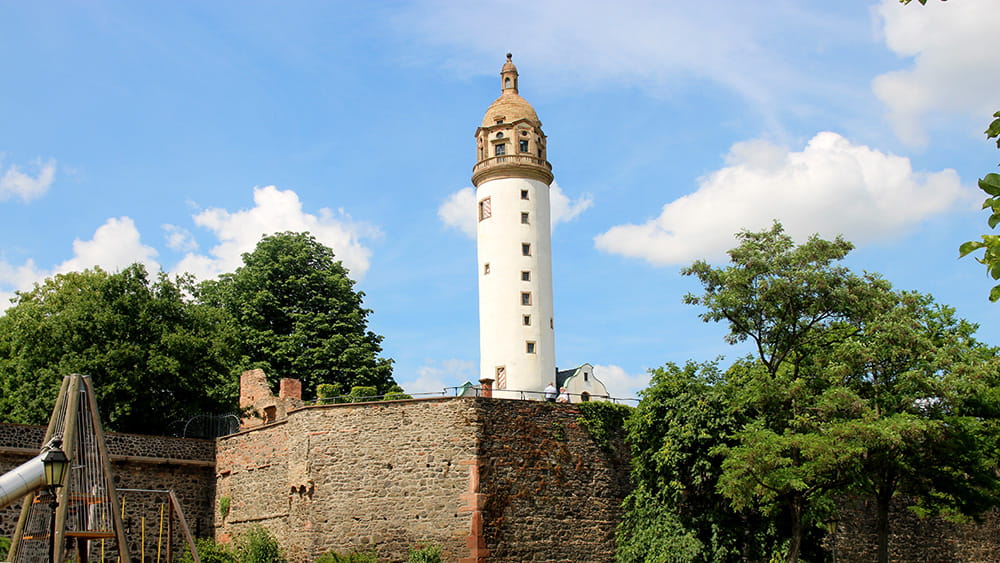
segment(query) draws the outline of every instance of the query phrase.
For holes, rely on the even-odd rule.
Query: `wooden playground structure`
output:
[[[0,477],[0,508],[23,498],[22,508],[5,562],[15,563],[108,561],[122,563],[169,563],[175,560],[172,543],[176,523],[195,562],[200,563],[191,533],[176,495],[171,490],[117,489],[90,377],[75,374],[64,377],[47,429],[41,455]],[[137,540],[132,538],[139,551],[138,560],[130,556],[129,529],[125,524],[125,504],[130,495],[154,496],[160,499],[159,514],[148,519],[156,524],[156,552],[147,556],[147,517],[142,515]],[[46,484],[42,458],[61,447],[70,462],[61,486]]]

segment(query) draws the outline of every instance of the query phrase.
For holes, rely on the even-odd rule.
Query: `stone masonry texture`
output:
[[[404,561],[410,547],[426,543],[442,546],[444,561],[575,562],[613,561],[613,534],[622,499],[627,492],[627,466],[603,451],[578,423],[579,412],[571,405],[479,398],[446,398],[376,403],[314,406],[292,411],[286,420],[219,439],[217,500],[228,496],[231,508],[226,520],[218,523],[217,537],[223,540],[236,536],[249,525],[263,525],[281,539],[292,562],[311,561],[325,552],[375,551],[381,560]]]

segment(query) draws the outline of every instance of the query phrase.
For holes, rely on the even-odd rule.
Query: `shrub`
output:
[[[231,497],[226,496],[219,498],[219,513],[223,521],[227,517],[230,511],[231,505]]]
[[[427,545],[423,546],[417,546],[410,549],[408,563],[441,563],[441,547],[436,545]]]
[[[237,559],[239,563],[285,563],[286,560],[276,539],[262,526],[254,526],[249,528],[237,538],[236,543]]]
[[[395,400],[399,400],[412,399],[413,397],[409,394],[398,392],[389,392],[384,396],[384,400],[388,401]]]
[[[6,558],[6,555],[10,547],[11,541],[9,538],[4,537],[0,537],[0,557]]]
[[[378,392],[376,387],[372,386],[354,386],[351,390],[349,395],[351,399],[351,402],[361,402],[378,400],[377,398]]]
[[[324,404],[331,404],[339,402],[341,401],[337,398],[343,394],[340,384],[334,383],[321,383],[316,387],[317,403]]]
[[[213,538],[198,538],[195,543],[199,558],[202,563],[238,563],[235,554],[226,545],[217,543]],[[183,556],[180,559],[181,563],[193,563],[193,559],[189,551],[185,551]]]

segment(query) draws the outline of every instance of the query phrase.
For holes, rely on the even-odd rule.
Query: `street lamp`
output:
[[[43,455],[41,460],[44,470],[46,485],[51,498],[50,508],[51,510],[49,544],[49,561],[54,563],[54,548],[56,521],[56,510],[58,506],[58,499],[55,490],[62,485],[66,472],[71,462],[61,448],[62,442],[61,438],[56,437],[49,442],[48,449]]]

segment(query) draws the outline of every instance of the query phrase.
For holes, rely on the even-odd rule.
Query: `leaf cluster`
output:
[[[960,257],[964,257],[980,249],[984,249],[984,255],[975,259],[986,266],[988,275],[994,280],[1000,280],[1000,236],[987,234],[982,236],[980,241],[968,241],[962,244],[959,249]],[[981,207],[990,210],[990,215],[987,222],[990,229],[995,229],[1000,222],[1000,174],[990,173],[978,180],[979,188],[988,195]],[[997,139],[996,144],[1000,149],[1000,110],[994,114],[995,119],[991,123],[985,132],[987,139]],[[1000,283],[992,288],[989,297],[991,303],[1000,300]]]
[[[170,278],[161,273],[151,281],[143,265],[135,264],[113,274],[97,269],[56,275],[30,291],[18,293],[13,307],[0,317],[0,409],[6,421],[35,424],[46,421],[63,377],[74,372],[92,376],[100,410],[109,429],[129,432],[166,433],[170,422],[208,412],[227,412],[235,406],[236,382],[229,376],[236,337],[221,310],[194,302],[186,296],[193,290],[189,277]]]
[[[347,270],[329,249],[307,233],[284,232],[263,237],[253,252],[244,254],[242,266],[216,280],[204,282],[199,286],[199,296],[203,301],[226,311],[231,317],[239,337],[239,360],[236,371],[259,368],[266,372],[273,386],[282,378],[291,377],[301,380],[305,397],[315,397],[317,385],[324,383],[339,384],[343,390],[358,386],[371,386],[385,392],[392,383],[392,360],[380,357],[382,337],[369,330],[367,324],[371,310],[363,306],[364,292],[356,291]]]

